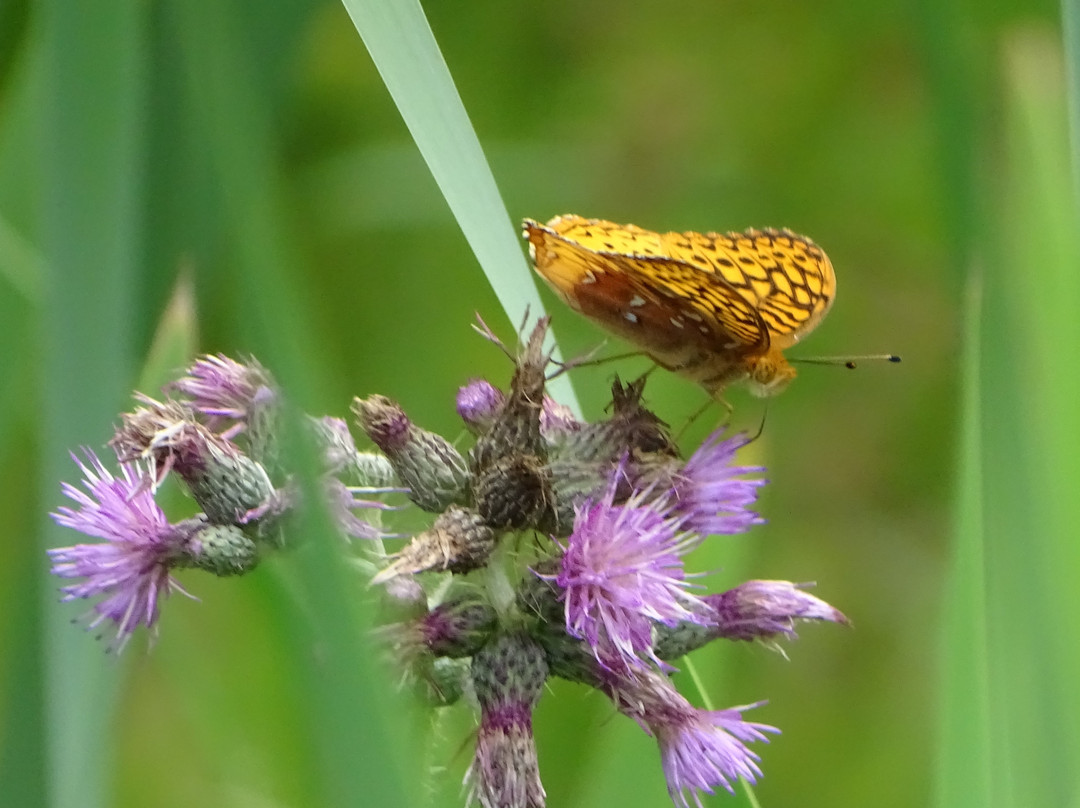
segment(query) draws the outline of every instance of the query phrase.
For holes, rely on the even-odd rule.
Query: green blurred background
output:
[[[421,424],[454,439],[463,433],[452,406],[457,387],[477,375],[505,385],[510,363],[468,327],[477,311],[508,341],[514,334],[343,7],[331,2],[220,0],[79,4],[5,1],[0,8],[0,577],[0,800],[4,805],[343,806],[366,786],[341,782],[373,776],[369,804],[383,804],[401,787],[421,804],[455,805],[472,744],[466,708],[429,726],[414,708],[394,702],[370,720],[356,702],[385,701],[393,683],[364,677],[330,686],[292,656],[307,643],[301,612],[313,607],[292,588],[286,559],[241,580],[182,579],[200,601],[168,601],[154,648],[140,634],[118,661],[68,622],[80,606],[58,605],[43,548],[77,542],[43,516],[60,503],[59,479],[75,480],[68,449],[102,445],[134,386],[157,384],[195,352],[254,353],[299,387],[294,395],[311,412],[345,415],[352,395],[391,395]],[[621,3],[454,0],[424,7],[513,220],[571,212],[665,230],[790,226],[826,248],[838,273],[839,297],[825,322],[793,355],[899,352],[902,365],[862,363],[857,371],[804,366],[792,387],[769,405],[732,391],[736,427],[765,431],[746,459],[769,466],[763,525],[744,536],[714,540],[694,562],[717,590],[751,577],[818,582],[814,592],[846,612],[855,627],[806,626],[784,656],[755,645],[711,647],[694,658],[716,707],[769,700],[751,716],[784,730],[762,753],[762,806],[907,806],[932,804],[940,761],[942,617],[962,464],[961,366],[965,285],[973,269],[990,268],[1073,226],[1022,195],[1028,161],[1024,106],[1031,93],[1065,152],[1060,10],[1053,2],[816,1]],[[654,743],[595,694],[554,681],[534,720],[550,806],[668,805]],[[646,391],[653,409],[678,428],[705,400],[697,387],[657,372]],[[573,373],[586,416],[599,416],[614,371],[631,376],[648,365],[634,360]],[[564,355],[577,355],[604,338],[544,291]],[[715,406],[685,432],[691,448],[722,415]],[[1023,412],[1003,404],[1000,424],[1023,435]],[[981,383],[1005,391],[1027,381],[1002,375]],[[999,356],[1030,350],[1000,332]],[[680,674],[680,687],[700,704],[692,682]],[[708,804],[745,804],[722,795]]]

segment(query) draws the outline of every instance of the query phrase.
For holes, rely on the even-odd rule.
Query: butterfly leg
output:
[[[686,422],[680,429],[675,438],[676,442],[680,440],[688,428],[708,409],[711,404],[716,403],[722,406],[724,410],[723,418],[718,424],[718,428],[722,429],[728,427],[733,411],[733,407],[726,399],[718,398],[713,398],[708,400],[690,415]]]
[[[546,379],[550,380],[565,372],[585,367],[597,366],[624,359],[644,356],[643,352],[630,352],[607,357],[595,358],[595,354],[601,350],[607,342],[604,342],[592,349],[580,357],[562,362],[556,362],[552,359],[552,363],[558,365],[559,369]]]

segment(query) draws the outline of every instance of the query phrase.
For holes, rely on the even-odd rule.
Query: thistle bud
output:
[[[323,471],[335,475],[347,471],[353,463],[357,450],[347,423],[342,419],[330,416],[320,418],[308,417],[308,423],[315,436],[321,451]]]
[[[429,655],[453,658],[461,658],[473,655],[487,642],[497,625],[497,615],[491,605],[480,595],[471,591],[438,605],[418,618],[389,626],[386,632],[397,656],[407,661],[416,660]]]
[[[450,443],[440,436],[415,426],[397,403],[383,396],[377,395],[364,399],[355,398],[352,408],[360,426],[377,446],[385,453],[401,483],[409,488],[409,498],[423,510],[439,513],[451,505],[466,503],[468,494],[468,473],[464,459]]]
[[[170,469],[182,478],[209,521],[214,524],[236,524],[242,522],[246,514],[258,508],[272,497],[274,488],[263,466],[240,452],[234,445],[194,420],[192,410],[176,401],[159,402],[142,396],[145,406],[122,416],[122,423],[111,442],[123,462],[146,456],[153,459],[155,484],[159,484]]]
[[[505,401],[505,397],[502,392],[485,380],[477,379],[460,388],[457,395],[456,405],[458,413],[469,430],[475,435],[481,435],[489,430]]]
[[[589,424],[578,430],[567,432],[559,444],[558,453],[560,457],[570,456],[579,461],[604,461],[613,462],[629,450],[641,453],[657,453],[678,457],[678,450],[671,438],[666,424],[642,404],[644,377],[624,386],[617,376],[612,387],[612,417],[608,420]]]
[[[254,569],[258,562],[258,548],[255,542],[238,527],[231,525],[208,525],[196,532],[189,544],[189,554],[192,565],[219,576],[241,575]]]
[[[538,322],[517,360],[510,391],[488,431],[477,442],[470,454],[470,466],[477,473],[482,473],[499,459],[512,454],[546,457],[546,445],[541,437],[540,424],[542,404],[544,397],[545,371],[550,355],[543,351],[543,343],[547,333],[549,318],[541,318]]]
[[[431,528],[415,536],[390,565],[373,577],[372,582],[378,584],[400,575],[436,570],[447,570],[458,573],[468,572],[483,565],[494,548],[497,536],[494,530],[486,524],[476,511],[458,506],[452,505],[436,519]]]
[[[585,426],[583,422],[577,420],[570,408],[545,395],[540,417],[540,427],[542,436],[549,445],[564,439],[570,434],[578,431]]]
[[[515,530],[538,526],[552,503],[552,497],[547,468],[541,460],[535,456],[516,453],[497,459],[477,477],[473,486],[473,496],[476,508],[487,525],[495,528]]]
[[[483,808],[543,808],[546,796],[539,776],[538,763],[532,728],[532,712],[541,694],[548,675],[548,668],[542,649],[525,634],[504,634],[483,648],[472,658],[472,681],[481,711],[474,761],[466,777]]]
[[[193,496],[213,524],[230,524],[243,521],[244,515],[271,499],[274,489],[263,466],[226,443],[207,442],[205,456],[190,466],[177,469],[187,484]]]

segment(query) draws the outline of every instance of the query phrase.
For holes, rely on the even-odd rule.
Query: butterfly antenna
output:
[[[595,346],[582,355],[568,360],[562,361],[551,359],[551,364],[555,365],[560,369],[545,378],[549,381],[567,371],[596,364],[599,364],[605,360],[599,360],[595,358],[597,353],[604,348],[606,344],[606,340]]]
[[[841,366],[852,370],[856,369],[858,362],[869,361],[886,361],[892,363],[901,363],[901,356],[894,354],[872,354],[870,355],[842,356],[824,357],[806,357],[790,358],[789,361],[794,363],[833,366]]]
[[[636,379],[631,383],[632,387],[640,384],[643,387],[646,380],[659,366],[655,364],[653,364]],[[625,358],[625,356],[620,358]]]

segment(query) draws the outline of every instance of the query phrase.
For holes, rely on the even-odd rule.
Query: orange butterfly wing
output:
[[[829,259],[812,241],[785,230],[751,230],[741,233],[658,233],[634,226],[570,215],[554,218],[545,225],[526,219],[524,226],[535,268],[566,303],[611,331],[642,348],[659,363],[698,382],[715,394],[732,382],[749,376],[760,394],[776,393],[795,373],[780,352],[810,332],[823,319],[835,296],[835,276]]]
[[[527,219],[524,225],[536,269],[568,305],[641,348],[665,367],[702,381],[723,372],[749,354],[762,354],[770,348],[767,327],[753,305],[722,279],[710,276],[690,264],[658,254],[658,235],[635,229],[646,236],[640,243],[609,222],[598,227],[584,220],[566,233]]]

